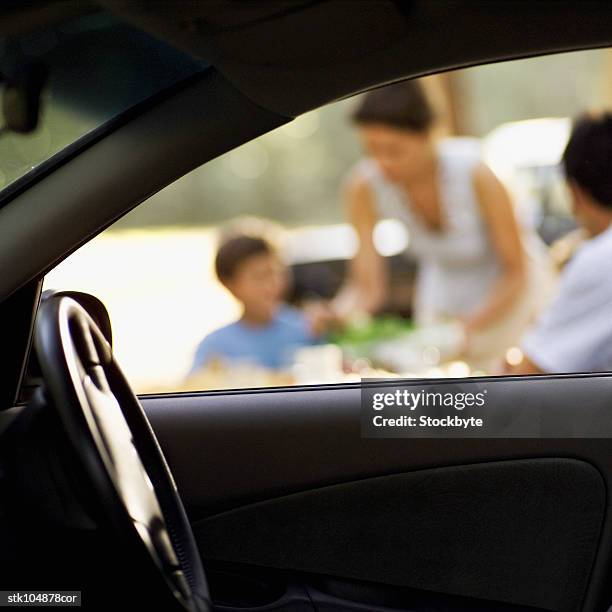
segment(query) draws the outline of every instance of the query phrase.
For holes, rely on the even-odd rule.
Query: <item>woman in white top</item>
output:
[[[435,118],[418,81],[405,81],[367,93],[353,116],[367,156],[353,168],[346,182],[345,194],[349,218],[359,237],[359,250],[351,263],[348,281],[333,303],[341,317],[359,310],[374,313],[385,303],[389,275],[384,261],[374,246],[373,229],[381,218],[396,218],[407,225],[410,251],[419,263],[413,308],[416,323],[430,323],[452,319],[462,322],[466,338],[465,349],[475,357],[495,358],[518,339],[534,313],[538,282],[526,248],[527,242],[536,243],[536,236],[527,237],[517,222],[509,195],[499,180],[481,159],[478,140],[461,138],[436,140],[430,132]]]

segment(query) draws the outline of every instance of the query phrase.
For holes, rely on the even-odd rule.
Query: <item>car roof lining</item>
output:
[[[130,22],[198,57],[209,61],[251,100],[275,113],[291,117],[357,92],[400,79],[468,66],[551,53],[612,45],[612,5],[608,2],[585,0],[577,13],[575,2],[564,0],[542,0],[535,2],[508,0],[433,2],[429,0],[396,1],[388,0],[342,2],[330,0],[309,1],[297,0],[287,3],[265,1],[254,3],[232,0],[181,3],[182,10],[176,10],[161,0],[104,0],[103,4]]]

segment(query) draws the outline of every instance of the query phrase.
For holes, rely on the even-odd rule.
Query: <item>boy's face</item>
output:
[[[286,268],[275,254],[263,253],[250,256],[238,265],[232,277],[224,283],[228,289],[244,306],[246,315],[264,321],[270,320],[275,314],[284,297],[288,282]]]

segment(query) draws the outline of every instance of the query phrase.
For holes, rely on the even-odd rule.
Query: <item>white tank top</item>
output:
[[[439,162],[439,190],[441,201],[443,224],[443,230],[433,230],[427,227],[411,209],[408,194],[392,182],[386,179],[373,159],[360,160],[353,171],[367,180],[372,190],[380,218],[396,218],[405,224],[409,237],[408,251],[418,259],[418,272],[414,308],[417,321],[425,323],[470,313],[482,305],[500,273],[498,258],[481,214],[473,184],[473,170],[481,160],[480,142],[471,138],[448,138],[437,142]]]

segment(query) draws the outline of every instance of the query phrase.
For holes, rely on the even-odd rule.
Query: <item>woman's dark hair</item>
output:
[[[410,80],[397,83],[374,90],[366,94],[353,114],[352,119],[357,125],[376,124],[383,124],[394,128],[422,132],[429,130],[434,121],[434,113],[421,84],[414,80]]]
[[[234,275],[238,267],[245,261],[253,256],[265,254],[272,254],[274,251],[272,246],[262,238],[245,235],[234,235],[223,242],[219,248],[215,260],[215,269],[218,279],[223,282],[230,280]]]
[[[584,115],[576,120],[568,143],[563,155],[563,164],[567,178],[574,181],[594,198],[601,205],[612,208],[612,113],[608,112],[599,115]]]

